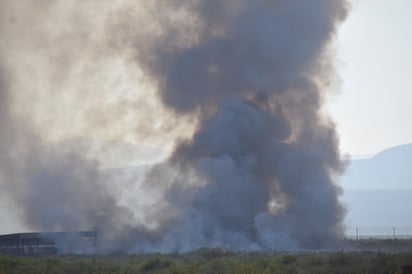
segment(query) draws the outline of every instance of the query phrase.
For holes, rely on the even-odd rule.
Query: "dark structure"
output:
[[[95,253],[97,248],[97,231],[78,231],[76,232],[54,232],[32,233],[18,233],[14,234],[0,235],[0,253],[14,255],[38,255],[61,254],[67,254],[71,253],[82,254],[88,254]]]

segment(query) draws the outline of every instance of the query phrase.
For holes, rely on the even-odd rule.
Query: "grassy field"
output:
[[[80,274],[85,273],[124,273],[218,273],[288,273],[383,273],[404,273],[406,265],[412,265],[412,252],[402,252],[398,253],[369,251],[347,252],[340,251],[332,252],[272,253],[243,253],[209,249],[206,249],[184,254],[154,255],[139,255],[83,256],[59,256],[37,257],[14,257],[0,256],[0,274],[41,273],[47,274],[60,273]]]

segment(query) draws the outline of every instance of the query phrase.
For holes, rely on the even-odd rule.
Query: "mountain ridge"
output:
[[[359,159],[352,159],[349,163],[347,169],[341,178],[341,186],[346,189],[412,189],[412,143],[410,143],[386,149],[369,158]]]

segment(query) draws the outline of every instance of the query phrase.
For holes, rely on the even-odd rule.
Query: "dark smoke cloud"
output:
[[[333,246],[343,235],[342,223],[345,212],[338,200],[340,190],[333,179],[342,169],[334,126],[320,111],[327,82],[333,77],[329,46],[338,23],[345,18],[348,4],[344,1],[319,0],[319,1],[175,1],[168,5],[171,10],[184,10],[196,19],[175,23],[172,15],[158,36],[135,40],[131,43],[137,50],[136,58],[156,84],[163,103],[181,115],[199,115],[199,125],[191,139],[178,143],[168,163],[183,173],[192,169],[202,182],[187,204],[176,201],[186,198],[174,195],[168,196],[169,206],[177,207],[181,220],[160,242],[172,250],[188,250],[205,246],[220,246],[238,249],[261,248],[319,248]],[[186,183],[173,181],[173,193],[186,188]],[[180,28],[189,29],[194,24],[194,37],[180,32]],[[149,176],[146,184],[158,183]],[[147,49],[147,41],[153,42]],[[165,2],[157,1],[159,7]],[[168,18],[167,13],[159,15]]]
[[[16,213],[29,230],[82,230],[97,227],[102,231],[104,248],[149,252],[185,251],[203,247],[224,247],[236,249],[259,249],[322,248],[335,246],[343,235],[343,220],[345,212],[338,199],[341,190],[334,181],[343,169],[334,125],[321,111],[325,93],[334,80],[332,44],[337,25],[346,17],[348,3],[343,0],[260,0],[256,1],[238,0],[155,0],[139,3],[132,1],[95,1],[86,2],[32,1],[20,5],[12,1],[3,1],[0,16],[0,189],[17,207]],[[136,176],[102,170],[98,160],[89,158],[87,145],[72,138],[83,134],[128,140],[132,134],[139,143],[154,139],[156,144],[175,143],[173,153],[164,163],[154,166],[140,185]],[[143,93],[136,92],[135,80],[143,82]]]

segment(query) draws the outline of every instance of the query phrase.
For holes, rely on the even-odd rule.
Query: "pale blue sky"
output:
[[[347,20],[340,29],[338,47],[339,58],[338,62],[339,72],[342,80],[341,93],[330,101],[328,108],[338,125],[338,130],[341,137],[341,151],[355,155],[367,155],[374,154],[386,148],[400,144],[412,143],[412,31],[412,0],[360,0],[354,2],[352,10]]]

